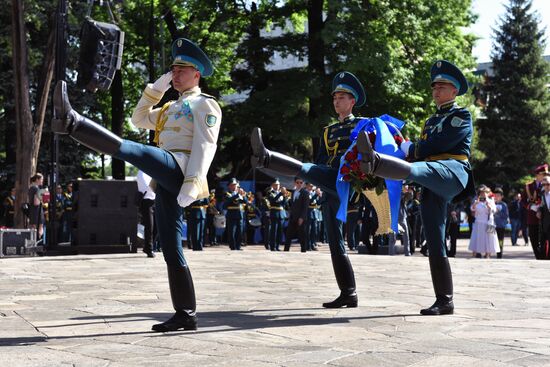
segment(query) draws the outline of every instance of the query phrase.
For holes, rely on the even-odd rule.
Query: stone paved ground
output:
[[[224,248],[208,248],[202,252],[185,251],[195,279],[199,316],[199,331],[162,334],[150,332],[151,325],[171,316],[171,305],[162,257],[147,259],[142,254],[17,258],[0,258],[0,366],[239,366],[420,366],[550,366],[550,262],[534,261],[528,247],[507,247],[507,259],[471,259],[466,251],[467,241],[460,240],[458,258],[451,259],[455,280],[456,315],[437,317],[421,317],[418,310],[433,303],[427,257],[350,255],[356,274],[360,303],[358,308],[331,310],[320,308],[321,303],[338,295],[326,244],[320,252],[303,254],[294,246],[290,253],[268,253],[260,246],[247,246],[243,252],[231,252]]]

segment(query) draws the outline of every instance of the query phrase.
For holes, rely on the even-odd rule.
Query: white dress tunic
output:
[[[156,140],[158,147],[169,151],[174,156],[184,175],[184,180],[178,196],[178,203],[185,203],[210,196],[206,177],[217,148],[217,140],[221,123],[221,108],[213,97],[203,94],[198,86],[182,93],[177,101],[170,101],[161,108],[153,108],[161,99],[164,93],[152,88],[152,84],[148,84],[132,115],[132,123],[137,127],[156,131]]]

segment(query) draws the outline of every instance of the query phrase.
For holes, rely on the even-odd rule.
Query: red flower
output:
[[[344,181],[349,182],[351,181],[351,176],[348,174],[347,174],[342,177]]]
[[[375,133],[369,133],[368,136],[372,146],[374,146],[375,145],[376,135]]]
[[[363,172],[362,171],[359,175],[359,179],[362,180],[366,180],[367,178],[367,174]]]
[[[350,167],[353,172],[357,172],[360,171],[360,165],[358,161],[353,161],[350,163]]]
[[[348,152],[347,152],[345,156],[345,160],[349,161],[349,162],[353,161],[357,159],[357,153],[353,152],[353,150]]]
[[[397,135],[395,135],[394,138],[395,141],[398,146],[403,142],[403,138],[402,140],[401,136]]]
[[[347,165],[343,165],[340,170],[340,173],[344,175],[345,175],[350,173],[350,167]]]

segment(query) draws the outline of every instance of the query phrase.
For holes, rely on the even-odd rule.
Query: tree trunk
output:
[[[122,137],[124,117],[124,106],[123,89],[121,71],[117,69],[112,83],[111,92],[112,114],[112,124],[111,129],[113,133]],[[124,161],[112,158],[112,173],[113,179],[125,180],[125,163]]]
[[[23,203],[27,201],[29,182],[32,174],[36,168],[36,160],[33,160],[33,126],[32,115],[30,105],[29,86],[28,63],[26,36],[26,29],[23,17],[24,12],[22,1],[12,0],[12,37],[15,102],[16,140],[16,179],[15,226],[22,229],[24,225],[24,219],[22,211],[20,209]]]
[[[23,16],[24,12],[23,1],[12,0],[12,36],[15,106],[16,136],[16,174],[15,185],[16,191],[15,214],[15,226],[21,229],[24,225],[24,218],[21,208],[22,204],[28,201],[28,188],[31,175],[36,173],[36,169],[41,137],[49,91],[53,74],[55,32],[51,32],[49,36],[46,54],[38,85],[36,121],[33,121],[30,100],[26,30]]]
[[[34,126],[33,143],[33,154],[32,158],[33,162],[37,162],[45,118],[48,101],[49,92],[53,78],[55,58],[56,40],[56,31],[55,27],[50,27],[51,30],[48,39],[45,56],[41,70],[40,78],[38,82],[37,99],[37,108],[35,114],[36,125]]]
[[[324,43],[322,36],[322,32],[324,27],[323,18],[323,0],[309,0],[308,5],[308,70],[311,76],[311,86],[309,89],[309,107],[308,118],[309,126],[314,127],[318,130],[321,126],[321,121],[318,120],[323,116],[322,112],[323,100],[321,91],[325,86]],[[316,158],[319,147],[319,138],[312,138],[313,154]]]

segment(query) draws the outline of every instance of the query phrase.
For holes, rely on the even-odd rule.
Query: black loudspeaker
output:
[[[133,202],[137,191],[137,183],[133,181],[107,180],[103,181],[89,180],[81,180],[79,184],[76,206],[76,218],[74,238],[79,253],[122,252],[128,252],[135,247],[137,238],[137,229],[138,209]]]
[[[91,18],[87,17],[81,28],[80,43],[80,52],[78,66],[78,74],[77,85],[91,92],[98,90],[109,90],[116,71],[120,69],[123,50],[124,34],[117,25],[95,21]]]

